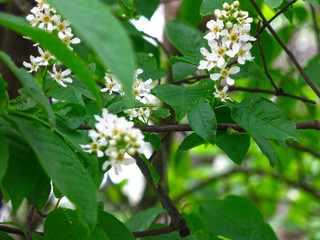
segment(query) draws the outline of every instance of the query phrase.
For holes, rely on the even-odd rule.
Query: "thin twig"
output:
[[[253,6],[270,32],[278,42],[287,54],[291,60],[303,77],[307,83],[313,90],[320,99],[320,92],[310,79],[306,73],[298,62],[295,57],[292,53],[282,41],[280,38],[268,22],[257,5],[255,1],[256,0],[250,0]]]
[[[257,169],[235,169],[219,176],[213,177],[191,188],[174,199],[175,202],[180,200],[186,196],[196,191],[213,183],[217,181],[228,177],[233,174],[242,173],[250,175],[267,175],[273,177],[273,178],[281,180],[287,184],[295,188],[301,189],[315,197],[315,198],[320,199],[320,192],[315,189],[314,189],[305,183],[298,183],[272,172],[267,172],[263,170]]]
[[[60,204],[61,198],[59,198],[54,208],[54,210],[58,208],[59,204]]]
[[[313,104],[316,104],[316,102],[307,98],[302,97],[291,94],[285,93],[282,91],[277,92],[272,90],[263,89],[253,88],[248,88],[240,87],[230,86],[228,90],[229,91],[244,91],[248,92],[257,93],[257,92],[262,93],[271,94],[276,96],[280,96],[292,98],[305,102]]]
[[[299,144],[293,143],[287,143],[288,146],[296,149],[302,151],[309,153],[315,157],[318,158],[320,158],[320,153],[316,152],[311,149],[306,147]]]
[[[317,23],[316,14],[315,8],[309,3],[309,7],[310,5],[312,15],[313,23],[314,28],[316,37],[317,45],[317,52],[319,55],[320,51],[320,44],[319,31],[319,27]]]
[[[163,207],[167,212],[170,217],[171,221],[170,225],[173,229],[174,230],[179,231],[179,235],[182,237],[190,235],[190,231],[183,216],[181,215],[168,195],[167,191],[163,187],[159,182],[156,186],[153,180],[153,179],[149,169],[147,165],[139,154],[136,154],[134,157],[138,166],[145,177],[147,181],[151,186],[154,191],[158,197]]]
[[[167,58],[170,59],[171,55],[171,54],[170,50],[165,47],[163,43],[159,41],[159,39],[148,34],[142,31],[140,31],[141,34],[146,37],[149,38],[153,39],[157,43],[159,47],[163,49],[166,54]]]
[[[34,204],[33,206],[32,204],[30,207],[29,213],[27,217],[27,228],[28,240],[32,240],[32,219],[35,208]]]
[[[260,53],[262,59],[265,72],[265,73],[269,79],[271,84],[277,93],[282,92],[276,85],[273,80],[270,74],[269,73],[265,57],[262,47],[260,36],[260,20],[257,26],[257,39],[259,47]]]

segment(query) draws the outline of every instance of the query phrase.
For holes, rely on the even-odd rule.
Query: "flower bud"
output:
[[[223,4],[223,8],[224,10],[228,10],[232,7],[227,3],[226,2]]]
[[[237,18],[239,14],[237,10],[236,12],[234,12],[232,16],[234,17],[232,18]]]
[[[112,159],[116,159],[118,157],[118,153],[115,151],[111,151],[110,156]]]
[[[226,24],[226,26],[229,30],[230,29],[234,26],[233,25],[232,23],[228,21]]]
[[[232,4],[234,8],[238,8],[240,5],[239,1],[234,1],[233,4]]]
[[[132,156],[133,155],[137,152],[136,151],[135,149],[131,147],[132,148],[129,148],[127,152],[128,152],[128,154]]]
[[[113,139],[112,138],[109,142],[110,146],[112,147],[116,146],[117,142]]]
[[[127,134],[125,137],[124,135],[124,140],[127,144],[128,143],[132,140],[131,139]]]
[[[218,9],[215,9],[214,12],[215,16],[222,14],[220,13],[222,12]]]

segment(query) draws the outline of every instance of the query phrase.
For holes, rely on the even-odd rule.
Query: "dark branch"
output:
[[[167,212],[170,217],[171,221],[170,226],[171,226],[173,230],[179,231],[179,236],[184,237],[190,235],[190,231],[183,217],[179,212],[175,206],[173,202],[168,195],[168,194],[164,188],[159,182],[157,186],[154,184],[152,176],[149,169],[147,165],[139,154],[137,154],[133,157],[136,159],[136,163],[145,177],[147,181],[151,186],[154,191],[158,197],[163,207]]]
[[[309,153],[315,157],[318,158],[320,158],[320,153],[314,151],[310,149],[299,144],[293,143],[287,143],[288,146],[296,149],[302,151]]]
[[[275,90],[277,94],[278,93],[281,92],[276,85],[273,80],[270,74],[269,73],[267,66],[267,65],[264,53],[262,47],[260,36],[260,20],[257,27],[257,39],[259,47],[260,54],[263,62],[265,73],[268,78],[269,78],[271,84]]]
[[[27,217],[27,228],[28,240],[32,240],[32,219],[35,208],[34,204],[33,206],[32,204],[30,207],[29,213]]]
[[[254,7],[261,18],[263,22],[266,26],[270,32],[278,42],[287,54],[291,60],[303,77],[307,83],[313,90],[317,95],[320,99],[320,92],[310,79],[298,62],[295,57],[292,53],[286,46],[268,22],[264,16],[254,0],[250,0],[253,6]]]
[[[138,232],[133,232],[133,234],[136,238],[140,238],[143,237],[159,235],[169,233],[174,231],[173,227],[171,226],[167,226],[169,227],[166,227],[154,229]]]
[[[166,54],[166,55],[168,58],[168,60],[171,56],[171,54],[170,50],[165,47],[163,43],[159,41],[159,39],[148,34],[142,31],[140,33],[144,36],[148,38],[150,38],[154,40],[158,45],[159,47],[163,49]]]
[[[184,131],[193,131],[190,125],[151,125],[147,126],[143,125],[135,125],[134,127],[146,132],[163,132]],[[296,128],[299,129],[309,129],[320,130],[320,121],[316,120],[312,121],[300,122],[295,122]],[[239,125],[237,124],[217,124],[217,130],[225,131],[229,128],[232,128],[237,131],[244,132],[246,130]],[[90,127],[84,124],[83,124],[77,129],[87,130],[91,129]]]

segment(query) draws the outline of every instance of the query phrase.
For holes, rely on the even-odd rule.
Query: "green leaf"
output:
[[[283,0],[264,0],[269,7],[272,8],[276,8],[280,6],[282,4]]]
[[[184,63],[191,64],[195,66],[198,66],[201,59],[198,57],[192,57],[188,56],[186,57],[174,56],[169,59],[169,64],[172,65],[174,64],[172,63],[179,62]]]
[[[174,64],[173,65],[172,69],[173,75],[173,81],[175,82],[179,82],[177,81],[181,80],[186,77],[198,70],[197,67],[190,64],[178,62]]]
[[[0,116],[6,108],[7,108],[9,100],[9,98],[7,90],[6,91],[7,84],[4,79],[3,80],[1,73],[0,76]],[[0,178],[1,180],[1,176]]]
[[[22,119],[12,116],[11,119],[13,119],[18,126],[21,132],[27,140],[33,149],[41,163],[60,191],[72,202],[76,205],[82,222],[92,225],[95,223],[96,219],[97,204],[96,189],[94,184],[88,173],[84,168],[71,148],[58,136],[42,125],[33,121]]]
[[[161,149],[161,145],[162,145],[160,136],[156,134],[150,133],[152,134],[145,134],[144,142],[145,141],[150,143],[156,148],[154,149],[159,150]]]
[[[196,104],[192,105],[188,113],[188,119],[191,127],[195,132],[197,134],[205,140],[214,145],[215,141],[216,134],[217,128],[217,123],[215,115],[209,103],[203,100],[201,100]]]
[[[141,157],[144,161],[148,167],[152,177],[154,183],[157,188],[160,178],[160,177],[156,170],[151,164],[149,161],[144,155],[140,155]]]
[[[129,230],[133,232],[136,231],[142,231],[147,229],[156,219],[158,215],[165,212],[165,211],[162,207],[158,206],[150,208],[149,208],[145,210],[141,211],[130,218],[125,224]]]
[[[320,68],[320,55],[318,55],[311,60],[310,60],[306,68],[305,69],[306,74],[308,75],[310,79],[316,86],[320,91],[320,81],[319,77],[320,71],[319,66]],[[302,77],[299,78],[302,79]]]
[[[8,166],[9,156],[9,145],[7,140],[5,136],[1,130],[1,126],[0,129],[0,154],[0,183],[1,183],[4,176],[6,172]]]
[[[135,0],[135,3],[136,9],[140,14],[144,16],[148,19],[150,20],[152,16],[157,8],[159,4],[159,0]]]
[[[91,94],[88,91],[81,83],[78,79],[73,79],[73,83],[68,84],[68,87],[63,87],[59,84],[54,86],[47,94],[52,97],[56,99],[62,100],[68,102],[82,105],[84,107],[85,105],[83,99],[83,95],[86,96],[90,97]]]
[[[13,214],[17,214],[16,213],[23,199],[29,195],[32,191],[36,185],[39,177],[41,173],[41,167],[38,162],[34,153],[30,147],[20,134],[5,121],[0,117],[0,129],[5,136],[9,145],[9,160],[6,171],[1,183],[1,187],[6,201],[12,200],[11,201],[13,208]],[[1,141],[1,143],[5,143],[5,141]]]
[[[232,112],[231,116],[236,123],[240,125],[244,128],[249,132],[255,135],[269,139],[273,139],[284,140],[291,138],[300,141],[300,137],[297,131],[294,123],[288,116],[279,106],[267,99],[261,97],[255,94],[251,99],[243,100],[240,104],[232,103]]]
[[[44,233],[47,240],[72,240],[87,239],[88,233],[86,227],[80,223],[77,213],[74,210],[62,208],[59,208],[49,213],[44,224]]]
[[[230,159],[234,162],[240,166],[250,146],[250,136],[247,134],[230,134],[230,135],[226,132],[218,131],[217,137],[216,140],[216,145],[227,154]]]
[[[241,197],[235,196],[229,196],[223,200],[210,200],[201,202],[202,210],[201,215],[205,223],[209,228],[211,230],[217,234],[235,240],[277,240],[276,236],[268,224],[264,222],[262,214],[251,201]]]
[[[193,57],[199,59],[198,63],[203,58],[200,52],[200,48],[205,45],[205,42],[203,38],[203,34],[197,29],[191,25],[182,21],[176,20],[169,20],[166,25],[166,33],[170,42],[185,56]]]
[[[146,105],[141,102],[140,101],[135,99],[131,100],[130,100],[126,98],[124,99],[123,99],[110,105],[108,108],[108,110],[110,113],[117,114],[125,110],[135,108],[145,107]]]
[[[60,0],[48,0],[57,10],[61,14],[72,23],[72,27],[80,37],[93,51],[100,59],[105,69],[111,69],[112,72],[122,84],[128,97],[132,96],[132,90],[134,79],[135,69],[135,65],[133,49],[128,36],[120,23],[111,13],[108,9],[107,6],[99,1],[75,0],[70,1]]]
[[[203,16],[211,15],[214,14],[214,10],[217,9],[222,9],[222,6],[224,2],[225,2],[229,3],[233,1],[229,0],[203,0],[202,3],[200,10],[200,14]]]
[[[125,14],[128,19],[132,18],[133,17],[134,9],[134,4],[133,0],[117,0],[117,1],[121,7]]]
[[[98,222],[99,226],[103,231],[109,238],[111,240],[135,240],[135,238],[125,225],[112,215],[106,212],[100,211],[98,213]]]
[[[207,79],[203,79],[197,86],[189,87],[185,87],[168,84],[159,85],[152,90],[153,94],[161,100],[168,104],[174,109],[176,116],[177,120],[180,121],[184,118],[189,110],[190,106],[196,103],[201,99],[203,99],[212,94],[214,87],[214,81]]]
[[[15,240],[13,238],[8,235],[4,232],[0,231],[0,239],[3,240]]]
[[[42,210],[48,201],[51,191],[51,187],[50,180],[47,175],[43,172],[42,171],[38,179],[37,183],[31,193],[29,194],[28,199],[29,204],[32,205],[36,206],[36,208],[40,211]]]
[[[48,101],[45,96],[40,86],[34,78],[26,70],[21,68],[21,69],[18,68],[7,54],[1,51],[0,52],[0,58],[10,69],[19,80],[23,86],[29,96],[36,100],[39,105],[43,107],[43,109],[47,112],[48,118],[50,122],[54,127],[55,124],[55,117],[49,102]],[[1,12],[0,14],[0,25],[1,23]]]
[[[277,156],[274,150],[274,149],[267,139],[255,135],[251,135],[254,140],[262,152],[268,159],[271,167],[274,167],[277,161]]]
[[[143,69],[143,73],[139,75],[139,78],[141,78],[144,80],[150,79],[151,78],[153,80],[159,79],[165,76],[166,76],[166,71],[163,69],[158,67],[157,64],[157,63],[154,57],[152,57],[145,53],[137,53],[137,63],[140,68]]]
[[[0,25],[1,25],[21,34],[29,37],[46,49],[47,49],[65,65],[66,67],[71,69],[72,71],[88,89],[92,94],[98,103],[101,106],[101,99],[99,91],[94,79],[92,75],[82,60],[73,52],[57,37],[47,32],[37,28],[32,27],[27,21],[23,19],[6,13],[0,12]],[[83,16],[78,19],[83,19],[84,15]],[[69,3],[72,1],[65,1]]]
[[[156,117],[165,118],[170,116],[171,114],[169,109],[154,109],[153,111],[152,109],[152,114]]]
[[[178,148],[177,153],[181,152],[182,151],[186,151],[193,148],[203,144],[207,142],[206,140],[205,140],[195,133],[192,133],[186,137]]]
[[[201,4],[202,4],[202,0],[183,0],[181,4],[179,15],[179,18],[195,26],[197,26],[200,22],[202,17],[199,13]]]

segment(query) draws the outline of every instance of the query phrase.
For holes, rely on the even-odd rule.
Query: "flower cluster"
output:
[[[227,99],[232,100],[228,98],[226,93],[228,89],[228,85],[233,85],[235,81],[229,76],[239,72],[240,68],[238,66],[228,67],[232,60],[242,65],[247,61],[251,61],[253,58],[249,52],[253,45],[249,42],[257,40],[254,37],[250,36],[251,24],[253,20],[252,18],[248,17],[248,12],[239,10],[239,1],[235,1],[231,4],[225,3],[223,5],[223,10],[216,9],[214,13],[217,20],[210,20],[206,25],[209,30],[209,32],[203,37],[208,40],[208,44],[210,48],[210,52],[205,48],[201,48],[200,50],[205,60],[201,60],[197,69],[206,70],[215,73],[210,74],[210,78],[215,81],[219,80],[218,85],[220,85],[220,81],[224,79],[227,85],[220,93],[219,89],[214,95],[224,101]]]
[[[135,80],[133,92],[134,98],[147,106],[145,107],[135,108],[126,110],[125,113],[128,114],[130,121],[134,118],[138,118],[146,123],[149,117],[151,112],[151,108],[158,104],[158,100],[155,96],[151,94],[152,85],[152,80],[150,77],[148,80],[144,81],[138,76],[143,73],[143,69],[137,69],[135,75]],[[121,84],[117,78],[113,74],[105,73],[105,81],[106,87],[100,90],[102,92],[109,92],[109,94],[116,93],[124,96],[123,88]]]
[[[133,122],[128,121],[123,117],[118,117],[115,115],[108,113],[107,109],[103,109],[102,117],[96,115],[95,117],[98,122],[95,125],[96,130],[89,130],[89,136],[93,142],[86,145],[80,145],[82,149],[86,152],[91,153],[96,153],[99,158],[106,156],[108,160],[104,162],[102,167],[105,171],[109,166],[114,167],[115,173],[118,174],[121,169],[121,164],[127,165],[134,163],[134,159],[132,159],[129,155],[133,156],[136,152],[143,153],[148,144],[144,142],[144,136],[140,130],[133,127]]]
[[[72,50],[71,44],[78,44],[81,42],[79,38],[75,37],[74,36],[69,22],[56,13],[56,10],[49,5],[45,0],[35,0],[37,5],[31,9],[31,12],[26,18],[33,27],[37,27],[44,30],[55,34]],[[38,47],[39,57],[30,56],[30,62],[23,62],[24,67],[28,68],[30,73],[38,71],[39,67],[44,67],[49,66],[53,64],[53,72],[49,72],[50,76],[59,84],[64,87],[66,87],[66,83],[71,83],[72,79],[67,76],[71,74],[70,70],[61,71],[57,71],[55,63],[55,58],[50,52],[39,47],[39,44],[34,44]]]

